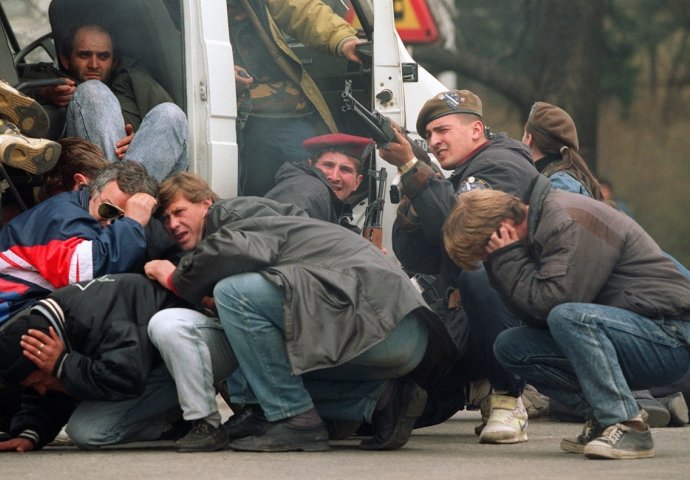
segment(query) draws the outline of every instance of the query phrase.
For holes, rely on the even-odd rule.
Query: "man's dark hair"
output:
[[[129,160],[113,162],[100,172],[91,185],[91,195],[98,195],[109,182],[116,181],[119,188],[122,192],[130,195],[141,192],[157,197],[159,189],[158,182],[148,174],[145,168],[141,163]]]
[[[117,49],[117,45],[110,30],[101,23],[90,21],[86,21],[76,24],[72,24],[66,32],[60,36],[57,45],[59,53],[66,57],[70,57],[72,53],[74,45],[74,38],[78,30],[84,27],[88,27],[93,28],[109,35],[111,38],[113,58],[117,59],[119,55]]]
[[[91,142],[75,137],[66,137],[58,141],[62,148],[61,154],[58,162],[52,169],[44,174],[41,184],[41,196],[45,198],[74,189],[74,175],[79,173],[91,180],[95,179],[100,171],[109,165],[101,148]]]

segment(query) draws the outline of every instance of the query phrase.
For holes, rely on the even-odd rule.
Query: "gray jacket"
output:
[[[401,269],[366,239],[336,225],[305,217],[302,210],[266,199],[253,197],[240,197],[215,203],[209,210],[206,221],[204,237],[195,250],[183,258],[172,277],[172,284],[180,296],[197,303],[203,295],[212,295],[212,289],[220,279],[243,272],[258,272],[285,291],[285,338],[288,355],[294,373],[299,374],[312,370],[336,366],[349,360],[386,338],[406,314],[415,311],[434,323],[437,319]]]
[[[493,284],[508,302],[521,312],[526,322],[536,326],[546,326],[545,320],[553,307],[566,302],[591,303],[621,308],[651,319],[680,319],[690,321],[690,281],[682,275],[670,259],[644,230],[628,216],[602,202],[577,194],[552,189],[546,177],[538,177],[530,197],[528,217],[528,247],[516,242],[495,252],[487,260],[487,268]]]

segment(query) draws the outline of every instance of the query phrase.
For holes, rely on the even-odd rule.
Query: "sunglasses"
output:
[[[104,202],[99,205],[98,210],[98,215],[104,220],[113,220],[122,218],[126,214],[120,207],[108,202]]]

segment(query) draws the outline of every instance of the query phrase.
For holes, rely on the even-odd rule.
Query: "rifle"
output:
[[[342,111],[353,113],[361,124],[376,143],[378,147],[384,147],[391,142],[397,142],[396,130],[391,120],[375,110],[370,111],[354,98],[352,94],[351,80],[346,80],[344,90],[341,95],[343,100]],[[400,132],[411,145],[414,156],[419,160],[430,165],[432,164],[431,160],[425,148],[423,148],[403,131]],[[400,195],[397,186],[399,182],[399,176],[396,177],[391,184],[390,195],[391,203],[399,203]]]
[[[387,173],[386,169],[382,167],[377,173],[375,170],[370,170],[370,174],[378,183],[378,188],[376,200],[368,204],[366,209],[365,222],[363,232],[363,236],[370,241],[380,249],[382,248],[382,222],[383,210],[385,202],[385,187],[387,179]]]

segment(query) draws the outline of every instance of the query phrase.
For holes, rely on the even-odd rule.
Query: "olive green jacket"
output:
[[[325,100],[314,81],[303,67],[298,57],[290,48],[281,34],[281,30],[298,40],[308,47],[334,55],[342,56],[342,44],[356,36],[357,32],[343,19],[332,11],[330,7],[318,0],[267,0],[263,1],[249,0],[262,24],[268,26],[267,30],[276,46],[294,67],[295,72],[300,80],[300,85],[303,91],[331,131],[336,133],[337,127]]]

